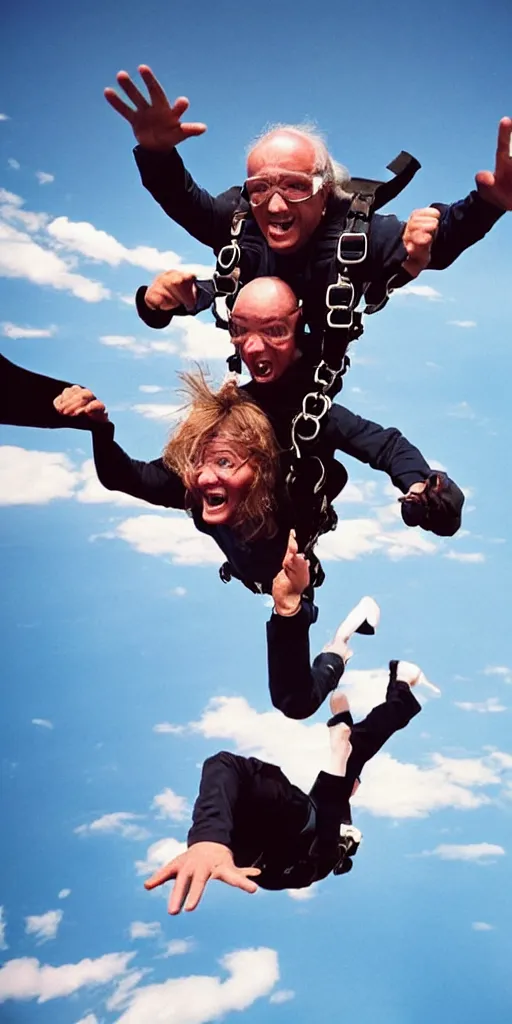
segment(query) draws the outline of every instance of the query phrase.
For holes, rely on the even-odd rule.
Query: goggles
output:
[[[297,320],[300,311],[298,307],[295,311],[272,322],[254,321],[252,325],[238,320],[231,314],[228,323],[228,328],[231,339],[235,345],[243,345],[251,335],[257,335],[270,345],[278,347],[287,343],[294,334]]]
[[[297,203],[306,201],[319,192],[325,182],[322,175],[313,175],[297,172],[291,172],[281,175],[272,181],[265,177],[256,175],[245,180],[245,188],[250,204],[253,208],[268,203],[271,197],[277,192],[287,203]]]

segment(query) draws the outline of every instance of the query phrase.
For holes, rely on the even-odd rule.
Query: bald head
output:
[[[297,299],[292,289],[283,281],[278,278],[268,277],[260,277],[253,280],[244,286],[239,292],[233,308],[233,315],[256,321],[273,318],[277,320],[288,316],[297,310]]]
[[[259,383],[268,383],[278,380],[300,355],[295,336],[301,314],[295,294],[288,285],[278,278],[262,277],[253,280],[241,289],[232,310],[229,327],[232,339],[253,379]]]
[[[248,155],[247,166],[248,176],[259,174],[265,166],[281,167],[288,170],[312,173],[318,170],[323,171],[328,158],[328,154],[325,146],[320,140],[316,141],[300,130],[291,128],[276,128],[265,135],[253,146]]]

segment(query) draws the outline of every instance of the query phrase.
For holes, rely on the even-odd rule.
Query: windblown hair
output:
[[[195,505],[195,476],[207,445],[216,437],[221,436],[247,451],[247,456],[255,472],[255,478],[248,492],[238,508],[235,521],[231,524],[245,540],[274,537],[277,529],[274,514],[279,450],[271,424],[260,408],[239,388],[234,380],[228,379],[216,392],[211,389],[203,373],[200,369],[197,373],[184,373],[180,375],[185,393],[189,399],[189,411],[168,442],[163,453],[164,464],[180,476],[187,489],[187,507]]]
[[[314,124],[306,122],[298,125],[277,123],[266,127],[260,135],[253,140],[247,150],[247,156],[261,142],[277,134],[283,133],[295,135],[308,139],[314,146],[316,157],[314,172],[322,175],[325,183],[330,185],[332,193],[336,198],[345,198],[351,193],[347,190],[350,180],[350,174],[346,167],[334,160],[329,151],[324,136]]]

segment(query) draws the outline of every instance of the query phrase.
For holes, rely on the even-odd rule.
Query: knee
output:
[[[272,698],[272,703],[274,707],[282,713],[285,717],[296,720],[303,720],[308,718],[317,711],[317,706],[313,706],[309,703],[302,701],[291,695],[288,695],[278,700]]]

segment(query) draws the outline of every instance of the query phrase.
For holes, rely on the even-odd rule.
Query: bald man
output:
[[[215,197],[195,183],[175,149],[188,138],[204,133],[206,124],[184,122],[182,118],[189,104],[183,96],[171,107],[160,84],[146,65],[138,68],[149,93],[149,103],[125,71],[116,77],[134,109],[111,88],[104,91],[109,104],[130,123],[138,144],[135,155],[143,183],[170,218],[216,254],[230,242],[233,216],[237,210],[247,215],[241,239],[240,280],[245,283],[257,276],[277,276],[287,281],[305,305],[307,322],[313,331],[323,326],[325,315],[325,295],[339,234],[344,230],[350,201],[344,188],[350,188],[347,172],[332,159],[321,136],[301,126],[280,126],[263,135],[249,151],[245,187],[235,186]],[[440,270],[450,265],[464,250],[482,238],[506,210],[512,209],[512,161],[509,150],[512,121],[506,117],[500,124],[495,172],[482,172],[476,177],[477,188],[465,199],[450,206],[439,204],[416,212],[408,225],[393,216],[374,215],[370,226],[368,250],[359,291],[368,293],[367,285],[385,285],[398,274],[394,286],[405,283],[426,267]]]

